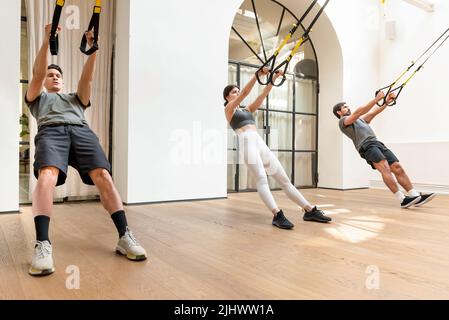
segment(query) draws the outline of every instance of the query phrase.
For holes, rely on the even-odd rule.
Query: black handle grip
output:
[[[271,61],[271,67],[270,69],[271,71],[274,66],[276,61],[276,56],[273,55],[273,56],[264,63],[256,72],[256,78],[259,84],[262,85],[268,85],[271,81],[272,77],[272,73],[270,72],[267,76],[267,77],[266,81],[262,81],[259,74],[264,68],[269,66],[269,65]]]
[[[273,76],[271,79],[271,84],[276,87],[281,87],[287,79],[286,75],[284,74],[286,73],[284,73],[280,81],[281,82],[276,82]],[[280,71],[276,71],[275,74],[278,74],[279,72]]]
[[[51,54],[54,56],[58,55],[59,49],[59,44],[58,35],[54,35],[56,36],[50,36],[50,37],[49,41]]]
[[[102,7],[96,6],[95,5],[93,14],[89,23],[88,30],[85,32],[93,31],[94,35],[93,43],[91,47],[92,48],[87,49],[87,46],[88,42],[86,34],[84,34],[81,43],[80,48],[81,52],[87,55],[91,55],[99,49],[98,41],[99,37],[100,20],[101,8]]]
[[[396,88],[390,90],[390,93],[395,93],[395,99],[390,103],[386,105],[390,107],[397,105],[397,100],[399,97],[401,93],[404,88],[405,85],[404,84]]]
[[[384,87],[380,89],[375,92],[375,96],[376,98],[378,94],[386,89],[388,89],[387,93],[386,93],[384,98],[378,102],[377,101],[377,106],[382,107],[386,104],[387,98],[388,96],[391,92],[392,88],[394,84],[392,84],[392,85]]]
[[[97,40],[98,39],[94,39],[92,47],[89,49],[87,49],[87,44],[88,42],[87,37],[88,36],[84,35],[81,42],[80,48],[81,52],[87,55],[91,55],[98,50],[99,50],[99,46]],[[87,30],[86,32],[88,32]]]
[[[272,76],[270,81],[272,85],[276,87],[280,87],[283,85],[287,78],[286,75],[289,63],[289,60],[286,60],[283,62],[273,70],[272,74],[277,74],[279,73],[281,68],[284,67],[283,76],[281,80],[281,81],[276,83],[274,80],[274,77]]]

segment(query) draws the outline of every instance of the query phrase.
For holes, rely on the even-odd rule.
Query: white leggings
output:
[[[292,184],[281,164],[274,154],[268,147],[264,141],[256,131],[246,131],[238,134],[241,156],[256,181],[257,189],[260,196],[267,207],[272,211],[278,208],[269,187],[267,175],[272,176],[281,186],[286,195],[295,203],[303,209],[311,205],[296,188]]]

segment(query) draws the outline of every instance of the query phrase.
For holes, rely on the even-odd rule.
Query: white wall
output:
[[[378,80],[378,57],[379,11],[377,2],[370,2],[354,0],[341,0],[339,1],[332,1],[327,10],[327,14],[335,29],[342,48],[343,62],[344,66],[343,75],[343,101],[347,102],[353,109],[372,99]],[[339,129],[335,129],[337,133],[342,139],[341,152],[343,156],[342,169],[343,180],[340,189],[363,188],[368,186],[368,174],[369,170],[356,151],[351,141],[340,133]],[[333,105],[338,102],[339,97],[335,97],[334,102],[330,105],[323,106],[324,112],[331,113]],[[338,121],[332,114],[330,123],[323,123],[322,126],[338,126]],[[327,49],[323,54],[330,54]],[[321,161],[329,161],[330,157]]]
[[[330,110],[335,103],[343,100],[343,76],[344,68],[342,50],[338,37],[327,12],[332,9],[332,1],[326,9],[326,11],[314,28],[311,36],[317,55],[319,67],[320,86],[319,107],[319,135],[318,148],[319,156],[318,161],[319,183],[319,187],[342,189],[344,183],[343,168],[343,139],[336,124],[336,119]],[[300,17],[310,3],[305,1],[300,2],[293,0],[286,0],[281,2]],[[305,27],[311,21],[307,19],[305,22]]]
[[[129,27],[130,1],[116,1],[116,16],[115,20],[116,34],[116,49],[114,75],[115,81],[114,86],[114,108],[113,123],[114,127],[113,138],[113,174],[116,186],[124,201],[127,202],[129,192],[128,188],[129,180],[129,156],[128,151],[129,131],[129,93],[130,89],[129,80],[130,53],[129,46],[130,32]]]
[[[319,109],[319,172],[320,178],[319,187],[340,189],[363,188],[368,187],[369,170],[364,161],[360,158],[351,141],[342,135],[338,127],[338,121],[332,113],[332,108],[336,103],[345,101],[355,108],[373,98],[373,93],[378,83],[378,57],[380,22],[380,12],[377,2],[369,2],[357,0],[332,0],[327,7],[325,13],[314,28],[311,36],[317,52],[319,66],[321,90]],[[281,2],[298,15],[306,9],[310,2],[306,1],[285,0]]]
[[[0,61],[0,100],[2,103],[2,115],[0,118],[0,149],[2,154],[1,158],[0,173],[0,212],[18,211],[19,195],[19,121],[21,101],[19,96],[20,60],[20,0],[14,0],[12,1],[0,1],[0,8],[1,17],[0,22],[0,51],[2,54]]]
[[[207,157],[213,155],[214,147],[224,152],[226,144],[225,135],[226,126],[221,107],[221,90],[227,83],[227,70],[229,30],[236,12],[241,4],[241,0],[197,0],[193,2],[128,0],[118,1],[117,34],[116,97],[114,166],[116,183],[126,203],[132,203],[222,197],[226,196],[226,169],[224,153],[212,163]],[[386,18],[398,20],[398,38],[394,41],[383,40],[377,1],[333,0],[312,35],[319,59],[321,76],[320,117],[320,186],[343,189],[368,186],[368,177],[374,180],[378,179],[358,156],[349,140],[340,134],[331,112],[334,103],[344,99],[354,107],[372,98],[374,89],[390,81],[413,58],[446,27],[449,16],[449,2],[437,1],[436,12],[430,15],[401,1],[389,2],[386,8]],[[444,89],[449,78],[446,46],[413,81],[402,96],[398,108],[388,110],[374,125],[380,139],[394,147],[415,180],[422,185],[448,186],[438,173],[444,172],[448,158],[449,132],[446,128],[448,91]],[[3,32],[2,51],[1,95],[4,111],[0,126],[2,157],[0,188],[0,212],[18,210],[18,119],[20,107],[19,78],[20,0],[0,2],[1,13],[0,28]],[[309,2],[304,1],[284,0],[283,3],[299,16]],[[405,151],[426,149],[426,160],[419,161],[415,153]],[[176,150],[184,157],[180,163],[173,155]]]
[[[236,11],[240,5],[239,1],[221,1],[199,0],[191,2],[173,0],[159,1],[134,0],[130,2],[130,18],[126,17],[126,11],[118,13],[117,24],[129,22],[129,39],[121,38],[116,53],[123,63],[124,54],[129,54],[129,83],[123,80],[116,93],[116,111],[127,116],[116,130],[116,136],[122,136],[115,150],[115,174],[119,176],[117,183],[125,202],[134,203],[226,197],[226,147],[226,124],[224,120],[221,95],[223,87],[227,84],[227,70],[229,31]],[[222,153],[214,162],[207,159],[216,150]],[[182,158],[174,156],[178,150]],[[126,66],[120,65],[120,69],[127,70]],[[118,30],[124,36],[126,31]]]
[[[132,203],[217,197],[226,196],[226,166],[222,163],[213,165],[201,163],[201,159],[193,159],[201,147],[202,134],[195,136],[196,127],[201,127],[203,132],[208,129],[223,133],[226,127],[221,106],[221,92],[227,81],[228,44],[231,25],[237,10],[241,4],[241,0],[232,2],[226,1],[198,1],[186,4],[172,2],[156,3],[133,1],[130,8],[129,73],[129,87],[124,88],[126,76],[117,91],[117,101],[122,101],[116,108],[117,112],[126,113],[121,122],[127,122],[128,138],[125,132],[117,134],[126,142],[117,146],[115,154],[124,154],[129,150],[127,161],[115,161],[115,174],[129,179],[116,179],[120,191],[126,202]],[[343,85],[343,63],[340,44],[330,21],[324,15],[322,21],[314,28],[313,41],[318,53],[321,77],[319,154],[320,186],[332,188],[359,187],[358,180],[354,183],[343,175],[344,158],[342,146],[344,139],[338,131],[337,122],[331,112],[332,106],[344,98]],[[193,151],[191,162],[180,165],[173,163],[171,155],[176,144],[169,137],[181,129],[188,133],[185,142],[180,142],[187,152]],[[282,2],[299,16],[304,11],[309,2],[286,1]],[[226,142],[224,138],[217,141],[222,151],[226,150]],[[125,15],[117,20],[127,21],[126,10],[117,10]],[[164,32],[154,32],[150,38],[147,30],[164,30]],[[122,51],[118,46],[117,55],[122,57]],[[127,37],[118,35],[119,42]],[[363,186],[368,185],[365,177]],[[119,61],[119,68],[125,68]]]
[[[118,46],[119,69],[126,71],[122,83],[117,89],[116,111],[123,115],[118,126],[115,169],[116,180],[125,202],[134,203],[220,197],[226,196],[226,167],[224,163],[209,164],[200,156],[202,148],[212,146],[205,140],[214,133],[218,136],[212,145],[220,145],[223,152],[226,147],[224,131],[226,127],[221,106],[221,90],[227,83],[227,54],[230,28],[234,17],[242,1],[199,1],[183,3],[173,0],[162,2],[135,1],[130,2],[130,17],[126,16],[126,10],[118,10],[118,23],[128,23],[130,38],[126,37],[127,29],[119,30],[119,43],[129,41]],[[318,53],[321,80],[319,151],[320,186],[338,189],[368,187],[368,170],[350,143],[339,131],[337,122],[332,113],[332,105],[345,99],[355,106],[372,98],[372,93],[377,84],[378,9],[377,5],[369,6],[355,0],[345,0],[346,13],[341,15],[342,1],[333,0],[311,36]],[[285,0],[281,2],[299,16],[310,2]],[[176,164],[172,156],[175,148],[182,146],[188,154],[189,162]],[[181,140],[173,141],[183,130],[186,134]],[[129,54],[130,63],[123,65],[125,55]],[[164,30],[150,35],[149,30]],[[129,69],[129,83],[125,75]]]
[[[413,181],[417,183],[418,187],[443,192],[449,192],[449,178],[447,174],[447,164],[449,160],[449,133],[447,121],[449,117],[449,91],[447,87],[449,80],[449,41],[440,50],[416,76],[403,91],[396,107],[389,109],[374,125],[379,137],[396,152]],[[443,0],[436,0],[435,12],[429,13],[412,6],[402,1],[392,1],[385,8],[385,20],[395,20],[397,24],[397,36],[395,40],[387,40],[382,36],[380,60],[381,81],[378,86],[387,85],[396,78],[409,66],[411,61],[416,58],[445,30],[449,27],[449,1]],[[379,176],[371,174],[372,185],[378,186]]]

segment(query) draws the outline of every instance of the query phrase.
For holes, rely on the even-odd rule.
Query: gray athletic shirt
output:
[[[339,126],[342,132],[348,137],[352,140],[357,150],[359,151],[365,142],[369,141],[373,141],[378,140],[373,130],[365,120],[361,119],[356,120],[354,123],[348,126],[345,126],[344,122],[347,117],[342,117],[339,122]]]
[[[40,96],[32,102],[28,102],[25,95],[25,100],[29,107],[31,113],[37,121],[38,127],[45,125],[65,124],[80,125],[88,125],[84,115],[84,110],[91,105],[89,101],[88,106],[83,106],[76,93],[63,94],[57,93],[50,93],[42,92]]]

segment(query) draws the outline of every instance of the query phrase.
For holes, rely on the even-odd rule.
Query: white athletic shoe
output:
[[[137,261],[141,261],[147,259],[147,254],[145,250],[138,242],[129,228],[127,227],[125,235],[120,238],[115,251],[119,254],[124,255],[130,260]]]
[[[52,257],[52,246],[49,241],[36,241],[30,269],[29,270],[29,274],[33,276],[43,276],[51,274],[55,271],[53,258]]]

